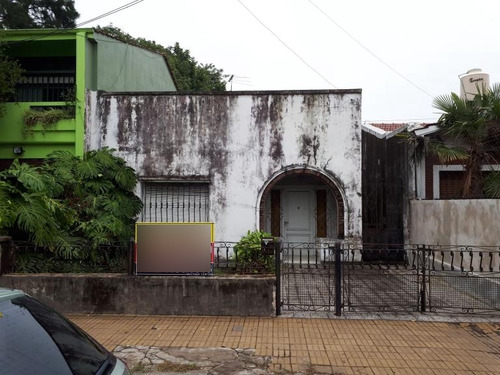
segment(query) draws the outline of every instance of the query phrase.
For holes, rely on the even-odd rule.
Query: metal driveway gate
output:
[[[277,314],[280,315],[281,309],[291,311],[333,311],[340,316],[341,302],[341,269],[335,265],[340,265],[340,252],[335,252],[331,246],[320,246],[310,243],[281,243],[276,253],[276,278],[278,283],[277,288],[278,295]],[[338,258],[336,263],[334,257]]]
[[[452,247],[423,245],[407,247],[365,245],[359,248],[347,245],[331,247],[324,245],[283,243],[276,257],[278,314],[282,311],[334,311],[338,316],[343,311],[370,312],[388,312],[409,313],[414,312],[496,314],[500,314],[500,247]]]

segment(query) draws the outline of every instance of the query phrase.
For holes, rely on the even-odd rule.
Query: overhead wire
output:
[[[262,21],[260,20],[258,16],[251,11],[241,0],[237,0],[240,4],[243,7],[265,28],[283,45],[291,52],[310,69],[330,85],[336,89],[339,88],[331,82],[323,75],[311,65],[286,43],[270,28]]]
[[[370,54],[376,59],[388,68],[407,82],[428,96],[433,98],[435,97],[422,88],[406,77],[378,56],[372,51],[368,48],[356,38],[337,22],[331,17],[322,9],[316,4],[311,0],[307,0],[311,4],[328,19],[343,32],[350,38],[354,41],[361,47]]]
[[[68,31],[69,30],[73,30],[80,27],[92,22],[96,21],[121,11],[136,5],[144,1],[145,0],[134,0],[114,9],[93,18],[77,24],[75,28],[63,29],[56,29],[52,32],[44,35],[40,35],[27,38],[19,41],[13,42],[9,42],[9,45],[14,45],[27,42],[38,40],[46,38],[50,36],[57,35]]]

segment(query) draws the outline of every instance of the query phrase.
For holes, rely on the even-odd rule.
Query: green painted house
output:
[[[0,160],[6,161],[18,157],[24,159],[39,159],[56,150],[66,150],[81,156],[84,151],[86,96],[86,90],[119,92],[164,91],[176,91],[176,86],[165,56],[112,38],[94,29],[57,30],[51,29],[33,29],[29,30],[5,30],[5,54],[18,60],[24,71],[23,77],[17,86],[16,93],[11,102],[5,104],[5,115],[0,118]],[[53,114],[57,121],[44,126],[36,120],[41,112]],[[36,125],[27,128],[24,120],[26,113],[32,113]]]

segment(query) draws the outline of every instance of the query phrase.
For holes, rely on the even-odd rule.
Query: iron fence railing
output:
[[[80,273],[91,272],[119,272],[121,273],[130,272],[131,256],[131,250],[129,244],[115,243],[102,245],[95,249],[85,244],[70,246],[38,246],[25,242],[14,242],[15,248],[13,272],[18,272],[37,273],[42,272],[57,273],[76,272]]]
[[[401,312],[471,313],[500,314],[500,246],[474,246],[398,245],[338,243],[335,247],[330,243],[272,243],[263,247],[256,246],[252,251],[238,247],[236,242],[214,242],[214,253],[213,262],[215,274],[275,274],[277,285],[276,292],[277,310],[314,310],[342,312],[350,311],[363,312],[378,312],[382,311]],[[130,272],[134,247],[115,244],[102,247],[97,251],[77,247],[61,249],[56,252],[45,248],[17,242],[14,271],[49,272],[75,272],[75,263],[80,265],[78,272]]]
[[[72,73],[60,73],[42,74],[26,73],[20,80],[16,86],[16,93],[15,100],[19,102],[60,102],[71,101],[73,100],[75,85],[75,75]]]
[[[315,310],[338,311],[339,303],[343,311],[372,312],[388,311],[397,312],[480,313],[500,313],[500,246],[447,246],[411,245],[355,244],[344,242],[336,248],[319,244],[283,244],[280,253],[280,276],[281,307],[286,310]],[[340,289],[335,287],[335,281],[338,276],[341,281]]]
[[[216,273],[258,274],[273,274],[275,270],[274,247],[271,248],[271,251],[262,251],[261,248],[247,249],[238,248],[237,243],[220,241],[214,243],[214,269]]]

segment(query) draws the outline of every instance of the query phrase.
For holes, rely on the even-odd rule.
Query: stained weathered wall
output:
[[[275,279],[271,277],[221,277],[149,276],[140,277],[114,274],[110,275],[68,274],[11,274],[0,277],[0,286],[22,290],[53,308],[62,313],[95,313],[157,315],[224,315],[247,316],[274,316],[274,293]]]
[[[361,90],[332,90],[328,91],[255,92],[238,92],[211,94],[112,94],[91,92],[87,99],[87,148],[113,147],[141,177],[174,180],[205,180],[210,182],[210,219],[216,223],[216,239],[237,240],[250,229],[258,228],[259,195],[267,181],[280,172],[292,168],[311,168],[319,171],[335,182],[344,198],[346,214],[345,227],[346,237],[361,238]]]
[[[500,200],[488,199],[466,199],[462,200],[412,200],[410,204],[411,212],[411,243],[418,244],[496,246],[500,246],[500,232],[499,228],[500,218]]]

